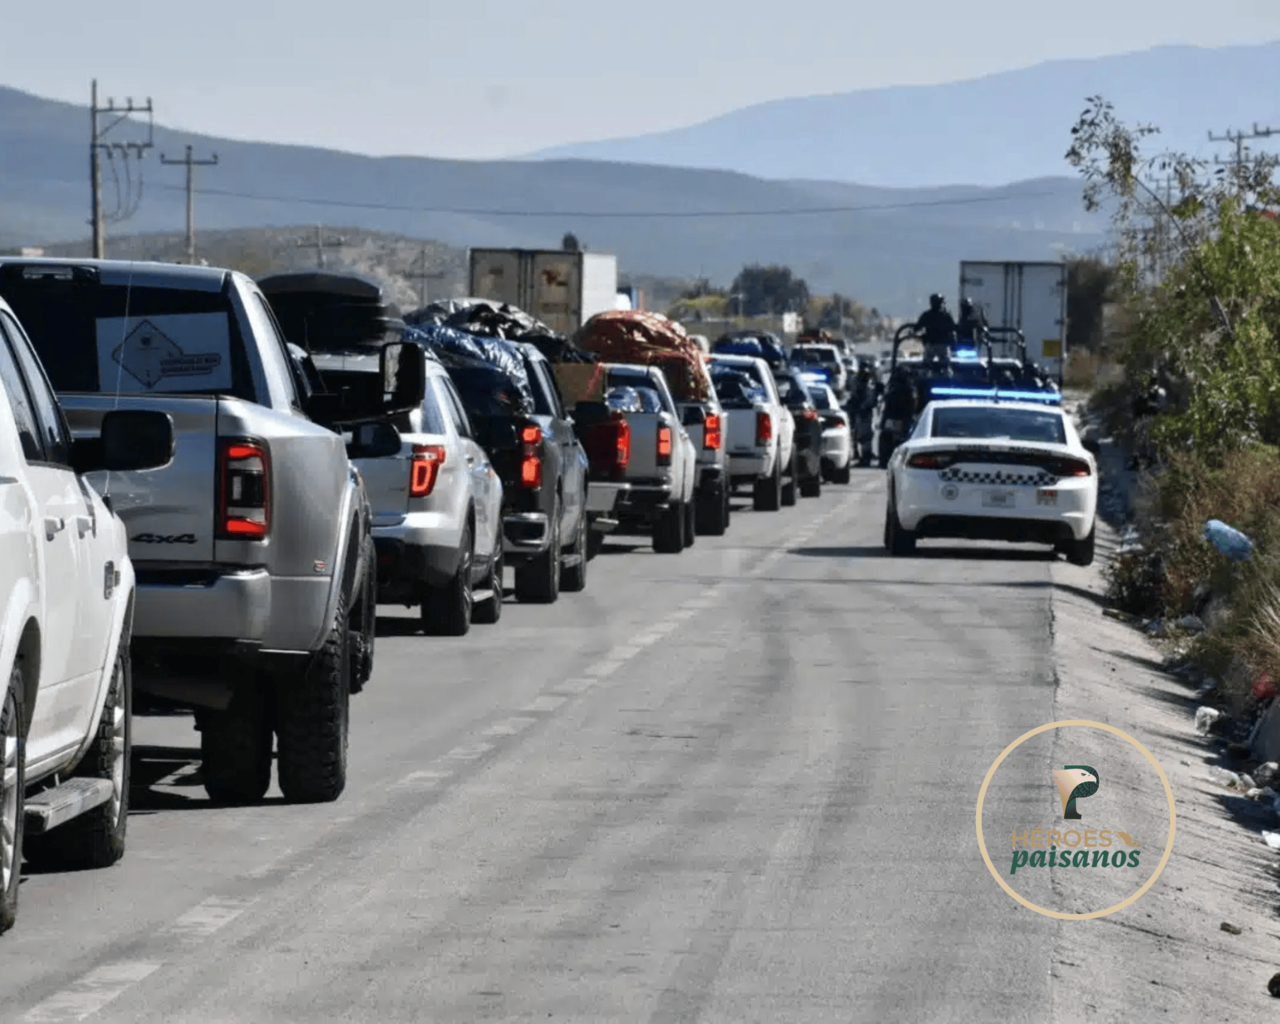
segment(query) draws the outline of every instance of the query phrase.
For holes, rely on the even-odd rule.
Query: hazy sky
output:
[[[459,0],[256,0],[252,3],[195,3],[188,0],[14,0],[0,14],[0,84],[87,105],[90,79],[97,76],[102,96],[153,98],[158,123],[233,138],[316,144],[363,153],[485,158],[513,155],[561,143],[681,127],[760,100],[890,85],[941,83],[1058,58],[1099,56],[1176,42],[1212,46],[1280,39],[1280,0],[1084,0],[1055,4],[1023,0],[919,0],[855,3],[844,0],[650,0],[637,4],[592,0]]]

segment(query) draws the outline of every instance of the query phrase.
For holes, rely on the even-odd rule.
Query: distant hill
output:
[[[573,231],[591,250],[617,253],[623,272],[674,278],[706,277],[726,285],[746,262],[787,263],[818,292],[841,291],[895,316],[913,313],[930,291],[956,289],[959,259],[1052,259],[1067,251],[1088,251],[1103,243],[1103,220],[1082,210],[1079,181],[1063,176],[994,188],[952,187],[919,190],[875,188],[814,180],[768,181],[738,173],[587,161],[475,162],[404,158],[374,158],[313,148],[214,139],[156,127],[154,151],[144,160],[141,202],[133,219],[107,227],[107,254],[115,253],[113,239],[129,234],[181,231],[185,216],[182,169],[159,165],[158,154],[177,157],[189,143],[201,158],[216,150],[220,164],[197,171],[196,224],[201,238],[209,230],[323,223],[436,241],[446,246],[558,246],[565,231]],[[88,235],[87,122],[83,108],[0,87],[0,247],[83,241]],[[103,171],[108,210],[116,206],[116,189],[108,166]],[[114,135],[121,140],[146,136],[139,128]]]
[[[1280,128],[1280,42],[1208,49],[1175,45],[1100,59],[1055,61],[966,81],[937,85],[869,89],[834,95],[779,100],[748,107],[687,128],[635,137],[562,146],[534,154],[533,158],[610,160],[698,168],[727,169],[770,179],[814,177],[882,186],[919,187],[959,182],[996,186],[1012,181],[1071,173],[1064,161],[1070,129],[1090,95],[1105,95],[1125,121],[1145,121],[1163,128],[1158,143],[1194,152],[1208,147],[1207,133],[1251,128],[1255,122]]]

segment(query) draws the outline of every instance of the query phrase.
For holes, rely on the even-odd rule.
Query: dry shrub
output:
[[[1103,358],[1100,354],[1081,349],[1069,353],[1063,373],[1063,384],[1065,388],[1083,391],[1092,391],[1097,384],[1103,365]]]

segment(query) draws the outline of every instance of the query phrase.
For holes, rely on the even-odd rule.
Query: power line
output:
[[[257,194],[218,189],[196,189],[197,194],[257,201],[393,212],[427,213],[493,217],[532,218],[659,218],[682,219],[794,216],[883,211],[997,203],[1030,198],[1048,198],[1058,196],[1055,192],[1024,193],[1017,196],[984,196],[945,200],[921,200],[887,204],[820,207],[789,209],[699,211],[542,211],[401,205],[320,198]],[[175,190],[180,186],[159,186]]]
[[[1251,132],[1227,130],[1223,135],[1215,136],[1211,130],[1207,135],[1210,142],[1227,142],[1235,144],[1236,154],[1234,161],[1223,161],[1215,156],[1215,164],[1241,166],[1244,162],[1244,141],[1269,137],[1280,132],[1270,127],[1260,128],[1255,121]]]
[[[442,280],[448,277],[447,271],[440,270],[432,272],[428,270],[428,247],[423,245],[419,255],[405,272],[406,276],[418,277],[419,283],[419,306],[424,309],[427,304],[427,280]]]
[[[161,153],[160,163],[164,165],[181,165],[186,167],[186,247],[188,264],[194,264],[195,256],[193,194],[194,175],[193,170],[195,166],[215,166],[219,163],[217,153],[212,154],[211,159],[197,160],[193,158],[193,146],[186,145],[184,158],[169,160]]]

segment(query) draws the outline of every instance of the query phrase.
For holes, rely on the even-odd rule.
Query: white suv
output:
[[[13,926],[16,916],[21,858],[47,867],[106,867],[123,856],[127,818],[131,724],[130,633],[134,594],[134,576],[124,527],[105,500],[80,475],[95,470],[121,471],[121,489],[130,489],[129,472],[165,466],[173,456],[173,428],[167,414],[126,410],[105,414],[99,437],[75,440],[29,341],[7,305],[0,300],[0,648],[3,688],[0,706],[0,933]]]

